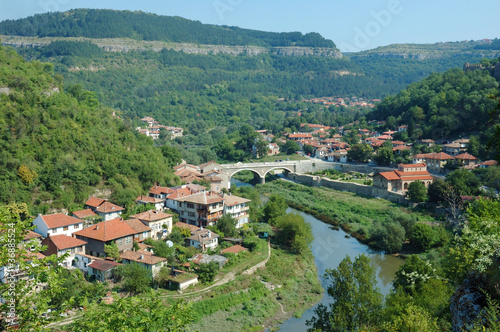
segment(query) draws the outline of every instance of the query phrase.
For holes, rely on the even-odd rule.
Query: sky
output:
[[[14,1],[0,0],[0,21],[8,19],[16,19],[50,11],[64,11],[76,8],[95,8],[125,10],[136,10],[170,16],[178,16],[211,24],[232,26],[267,31],[282,32],[299,31],[303,33],[316,32],[333,41],[342,52],[365,50],[396,43],[429,43],[470,40],[491,39],[500,37],[500,0],[494,0],[395,0],[222,0],[59,0],[18,0]]]

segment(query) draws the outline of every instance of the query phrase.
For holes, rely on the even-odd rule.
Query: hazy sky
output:
[[[13,1],[0,0],[0,20],[21,18],[49,11],[64,11],[75,8],[100,8],[136,10],[171,16],[179,16],[212,24],[236,26],[260,30],[280,32],[285,31],[318,32],[327,38],[333,40],[342,51],[353,51],[361,49],[369,49],[394,43],[428,43],[500,37],[500,0],[494,0],[343,0],[288,0],[284,1],[262,0],[97,0],[20,0]]]

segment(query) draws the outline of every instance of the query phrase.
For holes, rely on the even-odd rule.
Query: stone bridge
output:
[[[246,170],[251,171],[259,176],[263,185],[265,182],[265,177],[270,171],[277,170],[284,170],[289,172],[300,173],[313,172],[317,170],[323,170],[329,168],[333,168],[333,164],[319,160],[300,160],[298,161],[265,162],[259,163],[241,163],[241,162],[234,164],[220,164],[219,170],[229,175],[229,182],[233,175],[241,171],[245,171]]]

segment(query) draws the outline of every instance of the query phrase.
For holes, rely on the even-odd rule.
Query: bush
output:
[[[255,237],[249,237],[251,238],[246,238],[243,242],[243,247],[247,248],[250,251],[254,251],[258,246],[258,242],[259,240]]]

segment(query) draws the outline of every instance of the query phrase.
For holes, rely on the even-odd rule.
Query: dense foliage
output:
[[[27,62],[14,52],[2,47],[0,51],[0,86],[5,92],[0,95],[0,191],[0,202],[6,203],[16,201],[35,205],[42,214],[48,209],[48,201],[55,208],[70,207],[73,202],[83,203],[96,186],[112,187],[115,202],[124,205],[132,201],[145,189],[155,183],[175,184],[174,176],[167,165],[167,160],[160,150],[155,149],[151,140],[133,131],[129,121],[112,116],[112,110],[101,106],[93,93],[72,85],[64,93],[60,76],[53,77],[52,64],[36,62]]]
[[[384,99],[368,117],[376,119],[386,119],[391,116],[395,117],[399,123],[408,124],[408,136],[412,138],[426,138],[441,139],[451,137],[457,137],[464,134],[479,133],[483,139],[490,138],[493,134],[490,123],[490,112],[495,109],[495,101],[488,97],[498,95],[498,84],[487,70],[464,71],[460,69],[453,69],[443,73],[435,73],[420,82],[412,84],[395,96]]]
[[[204,44],[239,45],[278,46],[302,46],[335,48],[335,44],[330,40],[324,39],[319,33],[309,33],[304,35],[300,32],[280,33],[266,32],[235,27],[209,25],[179,17],[169,17],[141,12],[89,9],[76,9],[66,12],[52,12],[16,20],[7,20],[0,23],[0,34],[11,35],[50,37],[56,36],[69,37],[114,38],[126,37],[137,39]]]

